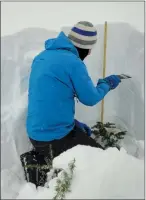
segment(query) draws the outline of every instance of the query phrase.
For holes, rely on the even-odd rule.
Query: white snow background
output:
[[[125,73],[131,75],[133,79],[124,80],[117,89],[109,93],[105,98],[105,121],[115,122],[118,127],[128,131],[123,143],[123,149],[119,152],[116,148],[111,148],[105,151],[91,147],[77,146],[54,159],[53,167],[61,167],[66,170],[67,164],[75,157],[76,161],[76,167],[70,193],[66,195],[66,199],[81,198],[95,199],[102,198],[132,198],[144,198],[144,34],[138,31],[128,24],[123,23],[108,24],[107,61],[106,76],[113,74],[118,74]],[[2,199],[20,199],[53,198],[56,179],[50,181],[50,188],[39,188],[36,190],[33,185],[25,182],[23,172],[19,158],[19,155],[29,150],[31,146],[27,137],[25,127],[25,120],[27,108],[27,89],[31,63],[34,56],[44,48],[44,41],[59,34],[39,28],[29,28],[15,34],[7,36],[1,38],[1,85],[1,145],[1,183]],[[103,41],[104,25],[97,25],[98,37],[98,41],[91,55],[85,61],[93,81],[96,85],[97,80],[102,77],[103,57]],[[100,120],[100,113],[101,103],[93,107],[87,107],[77,102],[76,107],[76,118],[92,126],[98,120]],[[62,30],[67,33],[70,27],[64,27]]]

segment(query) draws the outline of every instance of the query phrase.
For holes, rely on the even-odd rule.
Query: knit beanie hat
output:
[[[93,45],[96,43],[97,39],[97,33],[96,29],[93,25],[92,23],[85,21],[81,21],[77,23],[71,30],[68,36],[68,37],[74,45],[74,46],[78,47],[82,49],[92,49]]]

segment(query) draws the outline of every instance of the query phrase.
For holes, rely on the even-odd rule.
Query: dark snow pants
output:
[[[56,140],[49,142],[36,141],[31,139],[30,140],[35,149],[35,151],[40,153],[52,160],[55,156],[56,157],[63,152],[76,146],[77,145],[85,145],[93,147],[95,147],[103,149],[102,146],[96,143],[95,140],[90,137],[81,129],[77,127],[75,127],[68,135],[63,138],[59,140]]]

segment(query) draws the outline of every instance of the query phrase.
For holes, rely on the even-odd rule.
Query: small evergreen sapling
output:
[[[68,169],[67,171],[63,170],[61,176],[62,174],[61,178],[58,178],[57,180],[57,184],[55,188],[56,194],[54,198],[53,199],[53,200],[62,199],[60,200],[65,199],[65,195],[67,192],[71,192],[70,188],[72,179],[73,178],[73,174],[75,167],[75,158],[73,161],[68,164]]]
[[[120,131],[117,129],[114,123],[109,123],[109,122],[104,124],[101,122],[97,122],[96,125],[94,125],[91,129],[96,141],[97,142],[99,143],[106,149],[110,147],[115,147],[119,149],[120,149],[120,145],[119,144],[122,139],[124,139],[124,137],[126,133],[126,131]],[[116,131],[118,130],[118,132]]]

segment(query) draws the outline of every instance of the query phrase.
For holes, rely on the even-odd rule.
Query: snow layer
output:
[[[79,145],[65,152],[58,157],[54,159],[53,167],[58,168],[62,168],[66,170],[69,162],[75,158],[76,162],[75,163],[76,167],[74,173],[74,175],[71,187],[71,192],[66,194],[66,199],[129,199],[140,199],[144,198],[144,161],[135,158],[127,154],[123,149],[119,152],[116,148],[111,148],[105,151],[95,148],[87,146],[81,146]],[[39,188],[37,191],[32,184],[27,184],[21,189],[19,194],[18,199],[51,199],[56,195],[54,190],[56,183],[56,178],[51,180],[49,184],[49,188]]]

